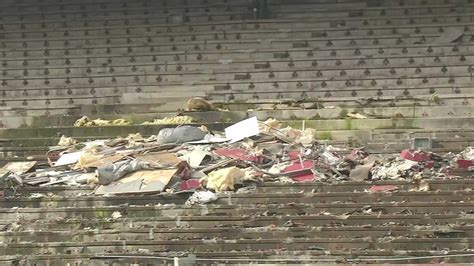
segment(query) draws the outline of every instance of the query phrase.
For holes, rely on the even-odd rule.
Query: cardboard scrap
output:
[[[141,170],[127,175],[118,181],[105,186],[100,186],[94,193],[100,195],[103,194],[122,194],[143,193],[162,192],[175,174],[178,169],[170,169],[168,170]]]
[[[153,163],[166,166],[174,166],[182,162],[182,160],[175,155],[171,153],[167,153],[160,152],[162,153],[150,153],[142,155],[136,156],[137,159],[151,163]]]
[[[0,177],[10,172],[19,175],[27,172],[38,162],[36,161],[26,161],[24,162],[10,162],[0,169]]]
[[[203,150],[196,149],[184,155],[180,158],[182,159],[188,163],[192,168],[195,168],[199,167],[206,156],[210,156],[208,152]]]
[[[398,190],[398,187],[393,185],[375,185],[369,188],[370,191],[375,193],[378,192],[392,192]]]

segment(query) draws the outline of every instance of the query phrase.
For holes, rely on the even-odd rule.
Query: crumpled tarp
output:
[[[97,173],[99,184],[106,185],[118,180],[127,174],[133,172],[144,169],[150,169],[149,163],[135,159],[130,161],[122,161],[107,165],[97,168]]]
[[[182,126],[174,128],[167,128],[161,129],[156,137],[158,144],[174,143],[179,144],[192,141],[201,140],[205,137],[207,133],[201,129],[197,127],[189,126]]]

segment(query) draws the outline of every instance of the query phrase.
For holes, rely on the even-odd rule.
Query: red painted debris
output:
[[[199,179],[191,179],[189,180],[183,181],[180,185],[180,191],[187,191],[199,188],[201,185],[199,181]]]
[[[427,153],[423,151],[419,151],[415,150],[406,149],[401,152],[400,156],[405,159],[408,160],[419,162],[431,161],[431,156]]]
[[[395,191],[399,188],[397,186],[391,185],[375,185],[369,188],[371,189],[368,189],[372,192],[390,192]]]
[[[312,161],[307,160],[302,162],[298,161],[297,161],[292,164],[284,169],[283,170],[284,173],[294,172],[295,171],[307,169],[310,170],[314,168],[314,162]],[[308,172],[296,175],[291,177],[295,182],[306,182],[311,181],[315,179],[314,173],[308,171]]]
[[[0,198],[2,198],[6,195],[5,194],[3,190],[0,190]]]
[[[299,158],[303,155],[300,152],[296,151],[290,151],[289,150],[288,155],[291,160],[299,160]]]
[[[457,161],[458,167],[461,168],[466,169],[470,167],[474,166],[474,160],[470,160],[460,159],[458,160]]]
[[[258,155],[249,155],[247,151],[244,149],[235,149],[219,148],[214,151],[217,155],[240,160],[245,161],[249,161],[253,162],[260,163],[263,161],[263,157]]]

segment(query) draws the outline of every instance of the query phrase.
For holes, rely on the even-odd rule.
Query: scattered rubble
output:
[[[62,136],[58,144],[47,153],[49,164],[35,162],[12,162],[0,169],[0,184],[5,187],[26,186],[95,186],[95,195],[124,194],[179,193],[194,193],[186,204],[201,204],[217,199],[216,193],[227,191],[247,191],[251,193],[260,183],[271,182],[298,183],[303,182],[337,182],[343,180],[363,181],[378,180],[413,180],[419,184],[419,191],[429,191],[426,179],[445,178],[455,175],[457,169],[471,169],[474,164],[474,149],[469,147],[457,155],[451,154],[441,155],[419,150],[404,150],[397,156],[376,157],[371,155],[362,148],[353,150],[347,155],[343,149],[318,142],[315,138],[315,130],[307,128],[297,129],[289,127],[283,128],[281,123],[273,118],[261,123],[254,116],[226,128],[224,132],[210,132],[206,127],[183,126],[169,127],[160,130],[157,135],[146,138],[139,133],[113,139],[80,142],[67,136]],[[105,123],[107,125],[128,123],[123,120],[106,121],[102,120],[92,120],[84,117],[75,122],[75,126],[91,126]],[[397,190],[395,186],[385,185],[370,187],[371,192],[392,192]],[[188,118],[177,117],[176,120],[165,118],[166,123],[173,121],[186,123]]]

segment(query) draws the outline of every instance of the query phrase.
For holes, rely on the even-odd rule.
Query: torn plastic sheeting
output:
[[[196,204],[203,204],[211,202],[217,200],[218,198],[216,194],[210,191],[196,191],[188,199],[185,203],[185,205],[190,206]]]
[[[392,192],[397,190],[398,188],[397,186],[391,185],[375,185],[369,188],[370,191],[375,193],[378,192]]]
[[[235,149],[223,148],[219,148],[214,151],[214,153],[220,156],[236,159],[244,161],[248,161],[253,162],[260,163],[263,161],[263,157],[259,155],[251,155],[244,149]]]
[[[191,126],[180,126],[182,127],[170,128],[165,128],[160,130],[157,136],[157,142],[160,144],[174,143],[179,144],[192,141],[203,140],[207,133],[203,131],[199,128]]]
[[[118,180],[127,174],[138,170],[150,168],[149,167],[148,163],[140,161],[135,159],[131,161],[123,161],[112,164],[106,165],[98,168],[97,173],[99,184],[106,185]]]
[[[299,161],[295,162],[291,165],[283,169],[283,173],[289,173],[301,170],[308,170],[308,172],[304,172],[300,174],[292,175],[291,177],[294,181],[299,182],[305,182],[314,180],[315,176],[312,170],[314,167],[314,162],[309,160],[306,160],[302,162]]]

